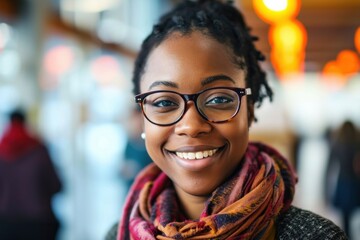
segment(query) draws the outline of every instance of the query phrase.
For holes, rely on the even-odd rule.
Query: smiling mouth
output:
[[[220,148],[216,148],[216,149],[202,151],[194,152],[175,152],[176,155],[180,158],[188,160],[202,159],[204,158],[213,156],[219,149]]]

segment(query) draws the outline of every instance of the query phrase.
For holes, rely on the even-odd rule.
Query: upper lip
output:
[[[218,146],[202,145],[197,145],[195,146],[184,146],[177,148],[173,150],[169,150],[167,151],[174,152],[197,152],[216,149],[223,147],[222,146]]]

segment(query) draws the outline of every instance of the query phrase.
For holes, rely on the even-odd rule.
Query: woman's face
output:
[[[207,196],[231,174],[242,159],[248,143],[248,125],[247,100],[244,95],[241,100],[241,107],[239,112],[231,121],[223,123],[209,123],[200,116],[192,101],[188,102],[188,109],[182,119],[174,125],[164,127],[155,125],[145,119],[146,146],[149,154],[153,160],[173,181],[178,194],[182,194],[197,196]],[[140,85],[141,93],[157,90],[170,90],[185,94],[192,94],[211,87],[236,87],[245,88],[245,72],[234,64],[228,48],[224,45],[196,31],[184,37],[177,33],[173,34],[152,51],[148,59]],[[192,160],[181,158],[177,155],[195,154],[206,155],[216,151],[212,156]],[[226,77],[211,81],[211,77],[222,75]]]

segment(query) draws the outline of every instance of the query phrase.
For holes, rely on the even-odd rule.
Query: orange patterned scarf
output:
[[[289,163],[275,150],[265,145],[258,143],[250,143],[238,169],[231,178],[216,189],[208,200],[200,217],[197,221],[189,220],[184,216],[180,208],[172,182],[162,171],[153,164],[148,166],[138,177],[132,187],[126,202],[122,219],[119,225],[118,240],[139,239],[256,239],[275,239],[276,233],[275,221],[278,215],[289,207],[293,199],[296,177]]]

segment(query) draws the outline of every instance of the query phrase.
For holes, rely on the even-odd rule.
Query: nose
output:
[[[210,132],[212,128],[211,124],[201,116],[199,112],[197,110],[193,102],[188,102],[188,106],[187,110],[182,118],[175,126],[175,133],[179,135],[186,135],[192,137],[197,137],[200,135],[206,134]]]

